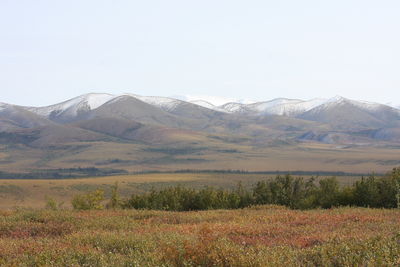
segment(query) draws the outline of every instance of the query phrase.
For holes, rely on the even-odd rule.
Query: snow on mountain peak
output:
[[[133,97],[148,104],[158,107],[168,112],[175,110],[179,106],[185,103],[190,103],[201,107],[220,112],[242,114],[259,116],[266,115],[272,115],[295,116],[311,110],[318,112],[324,109],[330,108],[334,108],[339,105],[349,104],[365,110],[374,111],[385,106],[385,105],[364,101],[357,101],[348,99],[341,96],[336,96],[329,99],[322,99],[318,98],[309,100],[292,99],[284,98],[278,98],[267,101],[244,104],[246,103],[230,102],[220,106],[217,106],[204,99],[194,99],[189,101],[185,101],[169,97],[151,96],[142,96],[128,93],[117,96],[108,94],[89,93],[55,105],[45,107],[31,108],[27,109],[45,117],[54,116],[73,117],[83,112],[96,109],[106,103],[112,101],[116,101],[122,97]],[[4,104],[0,104],[0,111],[5,108]]]
[[[107,94],[92,93],[84,95],[84,101],[87,103],[91,110],[95,109],[99,107],[109,101],[116,97],[115,95]]]
[[[334,97],[329,99],[324,103],[319,106],[315,107],[319,110],[325,109],[328,108],[334,108],[337,106],[342,105],[349,104],[368,111],[375,111],[385,106],[385,105],[377,103],[365,101],[355,100],[348,99],[340,96],[336,96]]]
[[[306,101],[300,100],[294,100],[283,102],[271,107],[263,112],[265,114],[283,115],[288,116],[294,116],[299,114],[310,110],[325,103],[327,99],[321,99],[317,98],[310,100]]]
[[[393,108],[398,109],[400,109],[400,105],[396,103],[390,102],[384,104],[386,105]]]
[[[195,100],[188,102],[205,108],[217,111],[226,113],[229,112],[220,107],[218,107],[207,101],[203,100]]]
[[[3,103],[0,102],[0,111],[6,108],[7,106],[7,104]]]
[[[90,93],[88,94],[82,95],[69,100],[65,101],[61,103],[45,107],[34,108],[30,108],[30,110],[40,115],[45,116],[49,116],[54,113],[60,114],[62,113],[68,116],[75,116],[82,110],[92,110],[97,108],[116,97],[116,96],[109,94]]]
[[[191,95],[177,96],[178,99],[189,102],[196,101],[200,100],[205,101],[217,107],[219,107],[229,103],[232,103],[249,104],[257,102],[249,99],[238,99],[230,97],[215,96],[209,95],[201,95],[195,94],[197,95]]]
[[[134,94],[131,94],[127,93],[123,95],[131,96],[151,105],[157,106],[167,111],[171,111],[176,108],[179,104],[185,102],[177,99],[167,97],[151,96],[142,96]]]
[[[233,102],[229,102],[231,103],[227,103],[219,107],[229,113],[243,113],[247,110],[245,109],[247,105],[245,104]]]
[[[333,97],[329,99],[328,98],[328,102],[339,102],[348,100],[346,98],[339,95],[337,95]]]
[[[326,99],[314,99],[307,101],[296,99],[279,98],[263,102],[259,102],[247,105],[238,103],[229,103],[220,107],[231,113],[243,113],[255,115],[277,115],[294,116],[298,114],[309,110],[326,102]]]
[[[371,110],[376,110],[384,106],[384,105],[377,103],[365,101],[357,101],[351,100],[351,103],[354,105],[364,109]]]
[[[266,113],[271,113],[268,111],[272,108],[280,106],[283,107],[286,105],[295,104],[302,102],[302,100],[292,99],[280,98],[276,98],[278,99],[269,100],[271,101],[260,102],[248,105],[248,108],[261,114]]]
[[[207,101],[203,100],[194,100],[192,101],[188,101],[191,103],[205,107],[213,108],[216,106],[211,103]]]

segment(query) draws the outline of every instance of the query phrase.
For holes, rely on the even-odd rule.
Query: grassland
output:
[[[46,180],[0,180],[0,266],[207,266],[400,266],[400,209],[338,208],[325,210],[317,209],[305,211],[293,210],[280,206],[266,205],[234,210],[225,210],[174,212],[149,210],[107,210],[75,211],[70,208],[71,199],[77,194],[103,189],[109,199],[112,186],[118,181],[121,198],[146,192],[153,188],[163,188],[176,185],[198,188],[208,185],[216,187],[233,188],[240,182],[248,188],[258,181],[272,178],[276,175],[248,173],[155,173],[72,179]],[[64,203],[59,210],[45,210],[46,198],[52,198],[58,203]],[[337,176],[341,185],[353,184],[361,176]]]
[[[207,185],[216,187],[231,188],[235,187],[239,181],[245,186],[249,187],[261,180],[268,179],[276,175],[236,173],[153,173],[149,174],[126,175],[73,179],[51,180],[27,180],[5,179],[0,180],[0,209],[11,209],[16,207],[35,208],[43,208],[46,203],[46,198],[51,198],[55,200],[59,203],[64,203],[63,207],[70,207],[70,202],[74,195],[91,191],[98,189],[103,189],[108,196],[113,185],[118,181],[119,187],[119,191],[122,197],[127,197],[133,194],[146,192],[153,188],[162,188],[168,186],[181,185],[196,188],[201,188]],[[338,179],[342,185],[348,185],[361,178],[358,176],[339,176]]]
[[[260,206],[239,210],[223,210],[192,212],[177,212],[122,210],[90,211],[80,212],[68,211],[24,210],[4,211],[0,212],[0,266],[7,266],[398,266],[400,262],[400,210],[390,210],[355,208],[343,208],[327,210],[295,211],[276,206]]]
[[[0,171],[13,172],[29,171],[33,169],[47,169],[89,167],[122,169],[133,172],[152,170],[163,171],[170,171],[186,169],[208,170],[213,169],[225,170],[229,169],[255,171],[335,171],[339,170],[352,173],[384,172],[400,164],[399,156],[400,148],[382,144],[378,146],[368,146],[356,145],[342,146],[330,144],[310,143],[288,143],[280,142],[254,144],[249,141],[237,142],[223,142],[217,139],[212,139],[208,142],[196,140],[189,140],[184,144],[175,143],[157,145],[153,148],[143,144],[134,143],[81,142],[43,148],[36,148],[19,145],[0,145]]]

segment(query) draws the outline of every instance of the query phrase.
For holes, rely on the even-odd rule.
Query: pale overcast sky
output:
[[[325,98],[340,95],[351,98],[385,103],[390,102],[400,103],[400,0],[355,0],[315,1],[283,0],[279,1],[259,0],[202,0],[160,1],[118,0],[68,0],[63,1],[45,0],[0,0],[0,102],[27,105],[47,105],[89,92],[106,92],[115,94],[127,92],[145,95],[210,95],[235,99],[267,100],[278,97],[309,99],[316,97]]]

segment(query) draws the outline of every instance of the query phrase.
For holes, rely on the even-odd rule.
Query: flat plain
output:
[[[88,142],[70,143],[45,149],[23,146],[0,146],[0,171],[20,172],[33,170],[65,168],[88,167],[122,169],[130,172],[153,171],[198,170],[229,170],[262,171],[340,171],[356,173],[383,172],[400,165],[400,148],[382,145],[376,147],[357,145],[342,146],[333,144],[307,143],[288,144],[279,142],[254,144],[232,142],[228,143],[217,140],[201,140],[189,145],[182,145],[174,143],[167,145],[155,145],[151,148],[142,144],[126,143]]]

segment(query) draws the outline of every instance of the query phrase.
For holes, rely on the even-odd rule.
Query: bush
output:
[[[61,209],[63,204],[64,204],[63,202],[57,203],[58,202],[54,199],[50,197],[46,196],[45,199],[46,197],[46,204],[45,208],[51,210],[57,210]]]
[[[233,209],[245,207],[252,205],[254,202],[251,193],[240,184],[239,184],[235,191],[229,191],[221,189],[217,189],[212,187],[204,187],[203,189],[197,190],[192,189],[179,186],[167,188],[157,191],[153,189],[148,193],[140,195],[133,195],[122,205],[126,208],[145,209],[167,210],[174,211],[207,210],[214,209]]]
[[[115,182],[114,186],[112,187],[111,196],[109,203],[107,203],[107,208],[116,209],[121,207],[121,199],[118,190],[118,182]]]
[[[166,210],[177,211],[242,208],[254,205],[273,204],[286,206],[295,209],[328,208],[339,206],[357,206],[389,208],[400,207],[400,168],[396,168],[383,177],[376,177],[372,174],[369,178],[364,178],[350,186],[340,188],[337,179],[333,177],[319,180],[318,185],[313,177],[306,181],[300,177],[295,178],[290,175],[276,176],[275,179],[257,182],[249,191],[240,182],[236,189],[230,191],[208,187],[198,190],[190,189],[179,186],[158,190],[152,189],[150,193],[139,195],[133,195],[122,205],[126,208]],[[118,203],[114,192],[111,203]]]
[[[317,192],[317,201],[318,205],[317,206],[324,208],[330,208],[333,206],[338,206],[339,202],[338,200],[339,196],[339,186],[338,181],[333,176],[332,178],[328,178],[326,179],[320,180],[319,184],[319,188]]]
[[[98,209],[96,210],[104,209],[104,207],[101,202],[104,200],[104,191],[102,190],[95,190],[97,191],[90,192],[86,194],[83,194],[75,196],[72,201],[73,208],[77,210],[87,210]]]

